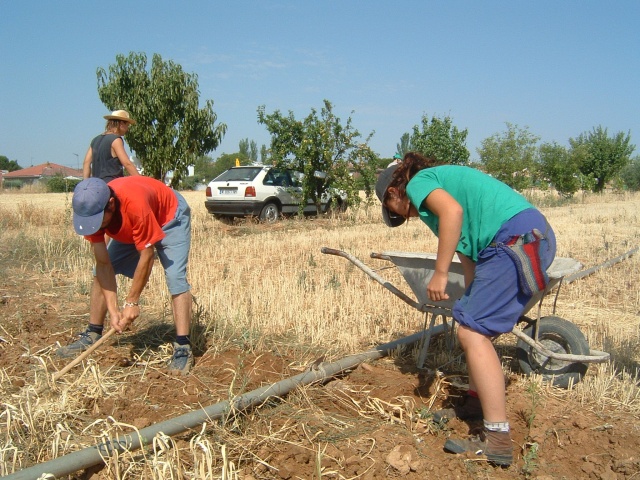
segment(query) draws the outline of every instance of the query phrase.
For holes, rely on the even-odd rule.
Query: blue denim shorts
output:
[[[174,219],[162,227],[165,237],[154,245],[158,257],[164,269],[167,286],[171,295],[177,295],[189,291],[191,287],[187,281],[187,269],[191,237],[191,223],[190,208],[183,196],[176,191],[174,192],[178,200],[178,205]],[[134,244],[125,244],[112,239],[107,246],[110,259],[116,274],[120,274],[133,278],[140,256]]]
[[[532,297],[523,293],[519,284],[518,273],[514,261],[503,249],[495,244],[506,243],[510,238],[528,233],[535,228],[542,232],[545,238],[541,242],[540,254],[542,267],[547,270],[555,257],[556,247],[555,234],[543,215],[537,209],[528,209],[518,214],[502,225],[491,244],[479,253],[473,280],[463,296],[455,302],[452,313],[454,320],[481,334],[493,337],[511,331],[518,320],[525,313],[524,308]]]

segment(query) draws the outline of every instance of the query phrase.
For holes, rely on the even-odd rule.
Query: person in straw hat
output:
[[[107,120],[105,131],[93,139],[86,153],[83,164],[83,178],[95,177],[103,180],[107,183],[116,178],[124,177],[124,169],[130,175],[140,175],[125,151],[123,137],[128,131],[130,126],[136,123],[125,110],[117,110],[103,117]]]

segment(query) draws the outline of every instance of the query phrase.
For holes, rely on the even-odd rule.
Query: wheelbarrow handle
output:
[[[348,260],[385,288],[397,296],[406,303],[422,312],[429,312],[437,314],[443,314],[448,315],[449,311],[448,310],[430,306],[417,302],[378,274],[368,266],[354,256],[344,251],[326,247],[321,247],[321,253],[339,256],[347,259]]]

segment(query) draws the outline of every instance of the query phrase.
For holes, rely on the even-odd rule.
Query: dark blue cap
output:
[[[97,232],[100,228],[103,220],[104,210],[110,198],[110,189],[104,181],[98,178],[92,177],[80,182],[75,188],[72,200],[73,216],[73,223],[76,233],[80,235],[91,235]]]

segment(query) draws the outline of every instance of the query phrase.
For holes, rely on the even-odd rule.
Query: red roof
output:
[[[83,176],[82,170],[80,170],[53,163],[48,162],[43,164],[22,169],[8,173],[4,175],[4,179],[19,178],[29,178],[52,177],[60,174],[65,177],[70,176],[79,177]]]

